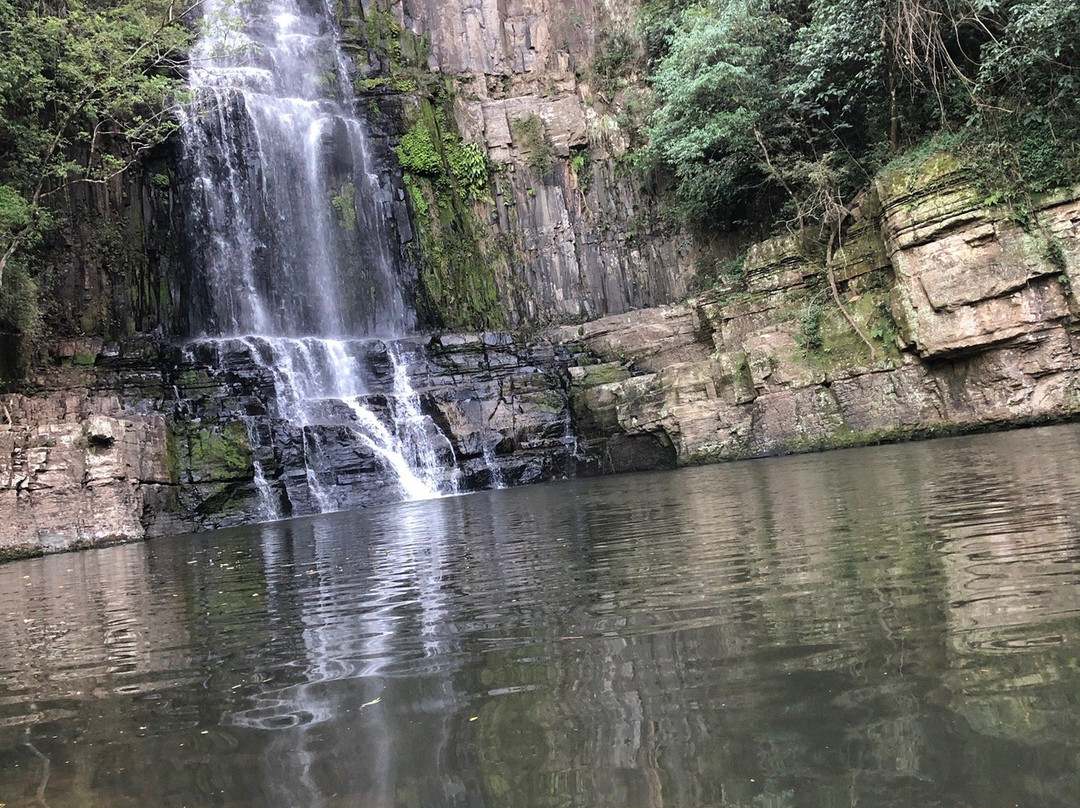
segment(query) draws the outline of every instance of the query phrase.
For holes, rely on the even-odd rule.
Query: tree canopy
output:
[[[698,0],[650,0],[643,8],[638,23],[651,63],[651,81],[658,104],[648,124],[651,157],[674,176],[678,206],[690,222],[721,229],[769,219],[822,220],[899,151],[944,131],[973,145],[1012,181],[1036,191],[1067,182],[1076,152],[1080,87],[1080,0]]]
[[[178,79],[177,62],[186,48],[191,31],[184,18],[191,7],[182,0],[0,0],[0,275],[0,319],[23,333],[33,329],[27,304],[34,280],[26,265],[28,253],[55,222],[49,199],[71,181],[102,182],[134,163],[144,151],[162,142],[177,125],[169,112]]]

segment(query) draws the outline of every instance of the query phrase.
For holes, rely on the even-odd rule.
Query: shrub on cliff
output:
[[[169,111],[178,78],[175,69],[191,35],[184,18],[191,7],[185,0],[0,0],[0,330],[26,333],[26,322],[32,318],[25,290],[33,287],[31,251],[57,219],[52,204],[69,182],[102,183],[132,165],[144,151],[162,142],[177,126]],[[27,276],[27,283],[8,283],[16,263],[19,277]]]
[[[896,153],[940,130],[963,133],[972,153],[984,154],[983,167],[1023,189],[1039,190],[1068,181],[1078,159],[1075,146],[1080,102],[1080,0],[699,0],[650,0],[642,7],[639,24],[650,56],[657,107],[650,121],[651,156],[673,176],[678,206],[686,219],[703,227],[724,229],[767,218],[822,219],[834,212]]]

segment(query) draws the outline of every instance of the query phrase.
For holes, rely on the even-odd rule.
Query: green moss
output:
[[[343,3],[337,5],[345,39],[355,48],[365,47],[377,74],[357,77],[354,81],[356,92],[373,96],[395,93],[405,96],[406,128],[395,148],[403,172],[406,198],[417,236],[410,249],[418,269],[417,308],[422,322],[427,326],[481,330],[502,328],[506,325],[495,277],[507,261],[488,225],[479,219],[473,203],[491,200],[491,167],[482,145],[463,143],[452,115],[453,80],[427,69],[431,43],[427,35],[416,35],[398,22],[393,5],[387,0],[377,0],[364,6],[361,18],[347,16]],[[345,211],[344,199],[334,198],[339,214]]]
[[[209,371],[200,368],[186,370],[177,377],[176,384],[185,394],[189,394],[195,390],[204,389],[215,386],[217,383]]]
[[[500,304],[495,269],[498,262],[496,251],[490,247],[488,229],[469,205],[472,201],[489,197],[490,170],[485,153],[475,144],[463,144],[442,104],[448,100],[444,95],[436,99],[420,99],[413,113],[411,124],[396,149],[403,168],[408,201],[418,236],[415,254],[419,268],[418,309],[423,321],[437,327],[488,330],[504,328],[505,320]]]
[[[254,472],[251,450],[246,427],[243,423],[235,421],[227,423],[204,422],[172,425],[167,435],[167,459],[171,478],[179,483],[199,483],[250,479]]]
[[[824,350],[824,336],[822,332],[822,327],[825,314],[825,310],[819,303],[811,301],[806,304],[799,314],[797,322],[797,329],[794,336],[797,343],[808,355]]]
[[[405,31],[398,23],[392,14],[373,5],[364,15],[365,26],[368,46],[391,58],[392,64],[401,65],[403,52],[401,41]]]
[[[884,290],[872,290],[845,304],[847,311],[874,346],[876,362],[888,361],[894,364],[899,363],[898,330],[888,305],[888,292]],[[853,329],[841,312],[834,305],[829,307],[829,315],[823,325],[823,341],[821,357],[826,370],[831,373],[850,368],[866,365],[871,360],[869,347]]]
[[[593,177],[591,168],[592,160],[591,154],[588,147],[578,147],[571,150],[570,161],[570,167],[573,173],[576,178],[578,187],[583,193],[587,193],[591,186]]]
[[[429,214],[429,207],[422,187],[420,183],[406,176],[406,189],[408,193],[408,202],[414,216],[422,220],[426,220]]]
[[[744,351],[740,351],[735,361],[734,370],[732,381],[738,397],[752,397],[755,390],[752,373],[749,363],[748,355]]]
[[[585,365],[576,370],[581,376],[574,379],[573,385],[577,387],[590,387],[626,381],[631,375],[626,366],[620,362],[608,362],[595,365]]]
[[[392,83],[391,77],[387,76],[377,76],[373,77],[358,78],[354,80],[353,85],[356,91],[363,94],[390,87]]]
[[[959,136],[948,134],[939,134],[929,139],[919,146],[906,151],[882,167],[876,178],[883,197],[890,198],[910,192],[932,188],[944,178],[967,167],[959,152],[961,145]]]
[[[0,548],[0,563],[29,559],[43,556],[44,552],[40,548],[22,547],[11,547],[7,548]]]
[[[409,94],[428,92],[440,80],[426,68],[431,49],[428,33],[417,35],[398,23],[394,13],[384,6],[390,5],[384,0],[379,0],[363,11],[363,20],[343,16],[341,8],[338,14],[343,33],[343,41],[357,47],[367,47],[368,53],[367,64],[378,64],[378,75],[357,77],[353,82],[357,93],[390,92]]]
[[[566,409],[567,403],[566,399],[561,392],[555,391],[537,391],[529,393],[522,394],[522,401],[533,405],[540,411],[552,415],[557,415],[561,413]]]

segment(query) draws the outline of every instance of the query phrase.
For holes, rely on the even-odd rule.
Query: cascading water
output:
[[[221,343],[217,350],[245,350],[273,375],[277,396],[271,408],[288,433],[280,485],[289,514],[337,510],[350,504],[329,442],[352,439],[397,480],[400,498],[430,498],[449,486],[439,480],[445,448],[430,445],[438,430],[420,414],[397,353],[384,342],[413,330],[416,321],[402,291],[398,238],[393,225],[394,188],[374,167],[365,123],[354,113],[346,66],[326,0],[206,0],[203,32],[192,54],[189,82],[193,97],[183,122],[193,283],[190,317],[193,338]],[[283,515],[256,451],[255,476],[267,519]],[[253,447],[260,438],[249,424]]]

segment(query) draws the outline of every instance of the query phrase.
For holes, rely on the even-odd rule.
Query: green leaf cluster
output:
[[[163,141],[177,126],[169,112],[178,77],[176,70],[191,36],[182,19],[182,6],[171,0],[68,0],[53,7],[28,0],[0,0],[0,152],[6,156],[0,166],[0,180],[30,197],[42,177],[57,180],[102,179],[122,167],[142,151]]]
[[[177,125],[171,113],[174,93],[180,80],[178,69],[192,34],[185,18],[188,7],[175,0],[0,0],[0,299],[0,331],[28,336],[31,331],[40,270],[32,252],[58,220],[52,203],[69,182],[104,182],[138,162],[143,154],[168,138]]]
[[[428,179],[443,190],[455,189],[467,199],[476,199],[485,197],[490,177],[490,165],[485,151],[479,144],[463,143],[460,136],[448,122],[445,112],[440,107],[434,109],[430,115],[420,115],[400,138],[396,151],[401,165],[408,176]]]
[[[444,163],[438,135],[425,121],[420,120],[403,134],[396,149],[401,166],[407,172],[423,177],[438,178],[444,174]]]
[[[336,213],[336,219],[339,226],[346,232],[353,232],[356,227],[356,189],[354,183],[350,181],[344,184],[332,198],[331,203]]]
[[[548,175],[554,164],[554,148],[546,134],[543,121],[535,112],[516,119],[511,124],[511,132],[516,146],[525,153],[525,164],[541,175]]]

